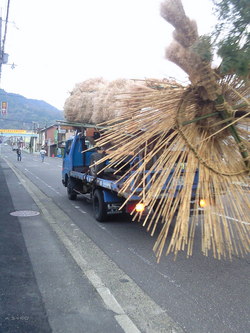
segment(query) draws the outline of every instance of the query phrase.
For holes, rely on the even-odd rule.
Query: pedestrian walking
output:
[[[41,151],[40,149],[40,154],[42,162],[44,162],[44,159],[46,154],[46,150],[42,147]]]
[[[17,155],[17,161],[21,161],[22,156],[21,155],[21,149],[19,148],[18,147],[16,151]]]

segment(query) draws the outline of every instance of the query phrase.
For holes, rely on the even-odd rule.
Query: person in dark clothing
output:
[[[19,147],[16,151],[17,155],[17,161],[21,161],[21,150]]]

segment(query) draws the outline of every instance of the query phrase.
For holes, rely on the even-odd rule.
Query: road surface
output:
[[[152,248],[156,237],[151,237],[140,224],[116,217],[107,223],[97,223],[92,216],[92,205],[83,198],[79,196],[76,201],[68,201],[66,191],[61,182],[61,159],[55,158],[45,158],[45,162],[41,163],[40,156],[23,153],[21,162],[16,161],[16,153],[11,151],[9,146],[2,146],[1,156],[18,174],[21,180],[25,183],[36,203],[50,222],[50,226],[56,233],[65,250],[69,252],[74,260],[93,285],[98,289],[98,280],[105,287],[138,330],[142,332],[228,333],[250,332],[250,314],[249,310],[250,292],[249,284],[250,262],[250,256],[243,258],[233,258],[233,261],[218,261],[211,257],[204,257],[200,251],[198,234],[192,258],[186,259],[185,253],[180,253],[175,261],[172,255],[162,257],[159,265],[156,261]],[[16,193],[12,193],[14,201],[20,200]],[[43,279],[39,274],[39,262],[37,269],[37,279]],[[30,240],[30,247],[34,246]],[[74,244],[73,249],[70,244]],[[91,269],[86,268],[90,265]]]

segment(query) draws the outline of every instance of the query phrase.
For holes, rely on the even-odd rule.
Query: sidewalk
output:
[[[46,333],[51,331],[39,289],[38,288],[30,260],[22,233],[20,224],[17,217],[9,215],[11,212],[15,211],[11,196],[8,188],[2,166],[4,165],[0,159],[0,185],[1,189],[0,194],[0,270],[0,292],[1,296],[0,319],[0,332],[9,333],[15,333],[42,332]],[[12,172],[8,168],[7,173]]]

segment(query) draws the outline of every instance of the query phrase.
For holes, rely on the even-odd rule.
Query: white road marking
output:
[[[101,296],[104,301],[104,302],[108,307],[110,309],[117,314],[123,314],[125,313],[123,309],[112,294],[109,289],[103,283],[100,278],[95,272],[94,270],[86,270],[85,273],[89,280],[96,289]]]
[[[145,263],[150,266],[154,265],[153,264],[151,261],[145,258],[136,252],[135,249],[131,248],[129,248],[127,249],[139,258]]]
[[[232,182],[233,184],[238,185],[244,187],[248,187],[248,189],[250,185],[246,183],[242,182]]]
[[[140,331],[135,325],[129,317],[124,311],[116,299],[110,291],[103,283],[98,275],[92,270],[86,270],[85,273],[89,280],[96,289],[99,294],[103,300],[107,307],[115,313],[116,313],[115,318],[123,330],[127,333],[139,333]]]
[[[27,168],[23,169],[28,173],[32,174],[31,175],[42,183],[51,190],[53,191],[60,196],[61,196],[60,192],[56,191],[52,186],[48,184],[39,177],[37,176],[29,170]]]
[[[138,254],[134,248],[128,248],[129,251],[133,253],[133,255],[135,255],[140,259],[146,264],[149,266],[153,266],[154,264],[154,263],[147,259],[142,256],[143,255]],[[177,284],[175,280],[171,279],[171,277],[165,274],[164,274],[158,270],[156,269],[155,271],[160,275],[165,278],[169,282],[175,285],[175,287],[181,288],[179,287],[182,287],[178,284]]]
[[[104,225],[98,224],[98,227],[104,230],[106,230],[106,227],[102,226]],[[116,239],[117,239],[117,238],[116,237]]]
[[[140,332],[129,317],[127,315],[123,314],[119,315],[116,315],[115,318],[121,327],[124,331],[125,332],[132,333],[136,333]]]
[[[81,207],[76,205],[72,203],[71,203],[75,209],[76,209],[82,213],[82,214],[86,214],[86,212],[80,208]]]
[[[250,222],[243,221],[233,218],[229,216],[224,215],[216,213],[213,214],[221,217],[225,217],[226,219],[233,220],[233,221],[241,223],[241,224],[250,225]]]

